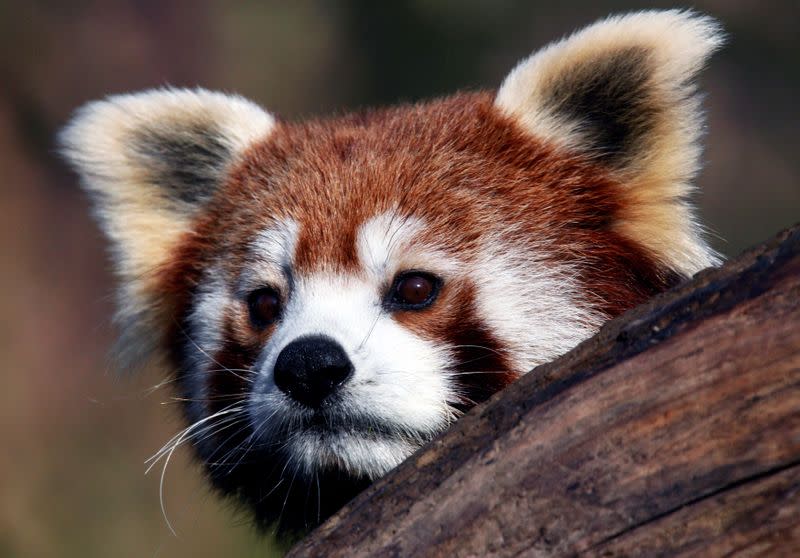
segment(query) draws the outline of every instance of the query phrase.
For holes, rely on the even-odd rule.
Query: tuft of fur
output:
[[[714,21],[688,12],[666,11],[611,17],[531,55],[512,71],[497,92],[462,93],[426,102],[303,122],[278,122],[266,111],[239,97],[200,90],[161,90],[112,97],[83,107],[61,136],[63,152],[79,172],[111,243],[121,284],[118,309],[124,361],[131,364],[157,354],[181,397],[190,426],[154,457],[162,458],[182,442],[191,443],[216,487],[252,507],[260,524],[295,533],[317,524],[371,482],[401,462],[464,413],[535,366],[556,357],[593,334],[606,321],[718,260],[702,236],[688,198],[698,166],[701,114],[693,79],[721,38]],[[276,379],[279,358],[291,345],[308,338],[324,339],[353,370],[317,406],[304,401]],[[398,279],[411,272],[435,278],[434,298],[415,308],[396,304],[392,290]],[[253,319],[251,297],[266,290],[279,310],[268,323]]]

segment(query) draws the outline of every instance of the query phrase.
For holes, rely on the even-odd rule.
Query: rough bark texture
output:
[[[702,272],[691,281],[609,323],[597,335],[558,360],[538,368],[460,420],[454,427],[371,487],[293,549],[292,556],[543,556],[586,555],[593,556],[726,555],[769,556],[800,555],[800,226],[796,226],[720,268]]]

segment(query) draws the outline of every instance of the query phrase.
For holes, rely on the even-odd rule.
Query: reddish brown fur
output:
[[[226,270],[232,277],[248,264],[246,248],[256,233],[276,221],[291,217],[300,225],[294,272],[302,274],[320,270],[357,271],[355,241],[359,227],[368,219],[389,210],[423,217],[427,225],[419,241],[447,239],[447,247],[467,261],[481,249],[481,235],[492,228],[519,245],[547,245],[546,253],[553,263],[568,262],[577,269],[589,302],[606,316],[614,316],[669,286],[675,278],[657,265],[644,249],[615,231],[614,225],[627,209],[621,188],[604,169],[581,158],[562,153],[531,138],[493,107],[493,93],[460,94],[421,105],[403,106],[325,120],[279,125],[267,141],[251,148],[204,214],[198,217],[194,234],[185,238],[162,282],[173,315],[182,321],[198,276],[206,265],[224,253]],[[454,315],[464,320],[474,314],[471,286],[446,286],[441,305],[416,316],[397,314],[396,319],[429,336],[452,340],[464,334],[455,326]],[[500,359],[493,366],[507,367],[507,363]],[[499,340],[486,341],[501,350]],[[503,223],[517,227],[509,233]],[[462,296],[451,305],[444,301]]]

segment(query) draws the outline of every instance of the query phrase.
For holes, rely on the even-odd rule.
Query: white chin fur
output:
[[[354,476],[365,477],[373,480],[385,474],[398,465],[415,451],[422,444],[416,444],[400,439],[384,437],[371,437],[349,432],[338,432],[334,434],[309,434],[297,437],[289,444],[292,459],[304,474],[310,474],[318,470],[343,470]]]

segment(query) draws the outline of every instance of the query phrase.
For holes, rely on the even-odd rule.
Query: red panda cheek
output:
[[[208,410],[213,413],[219,411],[239,401],[245,401],[249,393],[249,388],[256,374],[254,366],[265,344],[275,329],[275,325],[270,325],[260,331],[254,331],[245,312],[233,311],[227,314],[223,322],[222,337],[223,341],[220,349],[210,356],[209,362],[206,367],[208,402]]]
[[[512,369],[509,349],[503,341],[495,335],[479,314],[475,300],[476,288],[470,283],[450,283],[443,286],[437,299],[431,307],[421,311],[406,311],[396,312],[393,317],[399,323],[420,336],[450,349],[454,362],[448,371],[442,371],[451,377],[458,398],[457,405],[461,410],[465,410],[487,399],[493,394],[518,378],[518,374]]]

